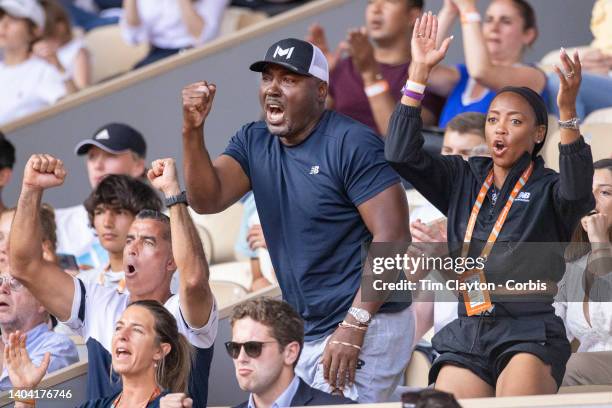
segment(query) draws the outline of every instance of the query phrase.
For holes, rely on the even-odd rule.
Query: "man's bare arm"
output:
[[[187,191],[190,205],[199,213],[217,213],[231,205],[250,190],[250,181],[236,160],[227,156],[221,156],[212,162],[204,142],[204,123],[212,107],[212,103],[216,92],[216,86],[205,82],[198,82],[187,86],[183,90],[183,145],[184,157],[183,166]]]
[[[70,319],[74,293],[73,279],[56,264],[43,260],[42,253],[42,235],[40,219],[40,208],[42,196],[45,189],[61,185],[66,175],[62,162],[54,157],[45,154],[31,156],[25,167],[22,188],[10,234],[9,255],[12,276],[19,280],[50,313],[63,321]]]
[[[191,327],[198,328],[205,326],[209,320],[214,300],[209,284],[209,271],[202,244],[198,233],[185,204],[177,204],[170,207],[170,216],[173,257],[179,271],[179,291],[181,312],[186,321]],[[175,162],[172,158],[153,161],[152,167],[148,174],[149,179],[154,187],[161,191],[167,197],[174,196],[180,194],[180,190],[176,170]]]

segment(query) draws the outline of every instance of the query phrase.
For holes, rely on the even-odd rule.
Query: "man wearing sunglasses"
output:
[[[304,341],[304,322],[288,303],[270,298],[258,298],[242,303],[234,309],[231,319],[232,333],[232,341],[225,343],[226,350],[234,362],[237,380],[241,389],[250,392],[249,400],[236,408],[257,408],[345,404],[354,402],[346,398],[331,395],[310,387],[302,380],[294,372]]]
[[[9,334],[18,330],[27,334],[26,348],[35,365],[48,364],[48,373],[75,363],[79,360],[76,346],[68,337],[51,331],[48,326],[49,314],[45,309],[23,285],[10,275],[8,264],[0,264],[0,328],[2,335],[2,342],[0,342],[0,362],[2,369],[0,376],[0,391],[7,391],[13,387],[3,363],[3,354],[4,344],[8,343]],[[5,253],[8,242],[8,236],[15,211],[8,210],[0,213],[0,251]],[[48,351],[50,357],[45,356]]]

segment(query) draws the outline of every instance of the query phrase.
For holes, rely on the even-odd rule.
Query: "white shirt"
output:
[[[573,262],[567,264],[565,275],[558,284],[558,292],[556,296],[554,305],[556,314],[563,319],[566,327],[567,336],[570,341],[575,338],[580,341],[578,352],[612,351],[612,308],[610,302],[589,301],[589,314],[591,325],[587,322],[583,308],[584,291],[583,282],[588,255]],[[609,284],[603,285],[605,290],[609,287],[612,277],[612,273],[602,278]],[[609,292],[607,292],[605,299],[609,299]]]
[[[55,215],[57,230],[56,229],[58,242],[57,253],[70,254],[76,256],[78,266],[86,265],[92,268],[101,269],[109,262],[107,252],[101,245],[95,234],[94,230],[90,225],[87,211],[83,205],[76,206],[55,210]]]
[[[105,267],[100,269],[96,268],[80,272],[77,277],[86,283],[98,284],[105,287],[114,289],[122,293],[127,291],[125,280],[125,273],[123,270],[117,271],[112,271],[109,263]]]
[[[0,124],[6,123],[41,109],[54,103],[66,94],[66,89],[61,75],[57,69],[43,60],[36,57],[31,57],[21,64],[9,66],[0,61],[0,88],[1,92],[0,103]]]
[[[76,59],[77,55],[81,49],[85,48],[83,40],[79,38],[75,38],[63,46],[59,48],[57,53],[59,61],[66,71],[72,78],[74,75]]]
[[[184,22],[178,0],[137,0],[138,13],[141,23],[138,27],[128,26],[124,13],[120,20],[120,25],[123,37],[127,43],[132,45],[147,42],[160,48],[173,49],[178,49],[200,45],[211,40],[217,36],[221,22],[228,0],[198,0],[192,3],[196,12],[204,21],[204,26],[199,38],[195,38],[190,35]]]
[[[112,339],[116,322],[130,302],[128,293],[120,293],[113,289],[104,287],[94,283],[84,283],[85,288],[84,313],[83,319],[79,318],[79,312],[82,306],[82,295],[79,279],[73,278],[75,290],[70,318],[66,322],[62,322],[87,341],[91,337],[99,343],[110,353],[112,349]],[[212,346],[216,336],[218,325],[218,317],[216,303],[214,301],[207,325],[200,328],[192,328],[185,321],[180,310],[180,301],[178,295],[172,295],[163,306],[176,318],[179,332],[183,334],[191,344],[199,348],[208,348]]]

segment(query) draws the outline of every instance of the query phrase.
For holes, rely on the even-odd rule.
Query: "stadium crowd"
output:
[[[314,24],[302,38],[277,39],[249,69],[260,74],[259,95],[263,119],[240,126],[221,155],[210,157],[204,131],[218,88],[208,80],[187,84],[182,91],[182,169],[171,156],[147,162],[147,137],[127,123],[105,123],[74,147],[74,154],[82,156],[92,192],[74,207],[54,209],[43,201],[46,189],[61,188],[67,175],[62,158],[39,152],[15,169],[15,148],[0,131],[0,328],[2,339],[0,390],[26,391],[38,388],[45,375],[79,361],[78,349],[67,334],[83,337],[87,347],[87,401],[81,407],[206,407],[213,355],[220,320],[209,256],[188,207],[200,214],[216,214],[241,201],[245,209],[235,249],[249,259],[249,287],[256,294],[232,308],[226,352],[233,362],[237,385],[250,396],[240,407],[257,408],[398,401],[406,368],[431,328],[429,388],[404,394],[403,401],[414,406],[457,407],[456,399],[554,394],[563,386],[612,385],[612,315],[609,308],[612,267],[612,150],[596,162],[579,125],[587,114],[612,105],[612,0],[596,0],[591,25],[595,40],[589,49],[570,53],[561,47],[552,70],[523,62],[524,53],[538,38],[537,16],[527,0],[491,0],[482,16],[473,0],[445,0],[438,14],[426,11],[422,0],[369,0],[365,9],[365,27],[347,30],[346,39],[332,49],[323,26]],[[74,26],[87,31],[118,24],[127,43],[149,43],[149,52],[135,69],[215,39],[228,0],[118,1],[0,0],[0,124],[22,117],[92,84],[90,55]],[[440,300],[440,293],[412,291],[374,296],[368,290],[373,252],[362,254],[364,244],[372,250],[386,244],[385,249],[417,256],[484,257],[486,268],[466,270],[459,279],[452,270],[418,269],[409,279],[415,282],[435,274],[477,283],[540,280],[552,284],[545,293],[472,290],[454,294],[449,301]],[[454,39],[448,34],[460,20],[465,62],[451,67],[443,62]],[[559,171],[552,170],[541,155],[554,122],[558,127]],[[2,191],[16,172],[23,173],[19,198],[14,205],[2,201]],[[276,13],[305,1],[231,2]],[[440,151],[425,146],[432,125],[445,129]],[[259,289],[278,284],[283,300],[256,295]],[[36,401],[26,393],[15,396],[16,407],[34,406]],[[418,193],[425,203],[415,208],[407,204]]]

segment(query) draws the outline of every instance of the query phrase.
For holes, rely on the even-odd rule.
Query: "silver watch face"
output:
[[[361,309],[356,308],[352,308],[351,313],[360,323],[367,323],[370,319],[370,314],[368,311]]]

